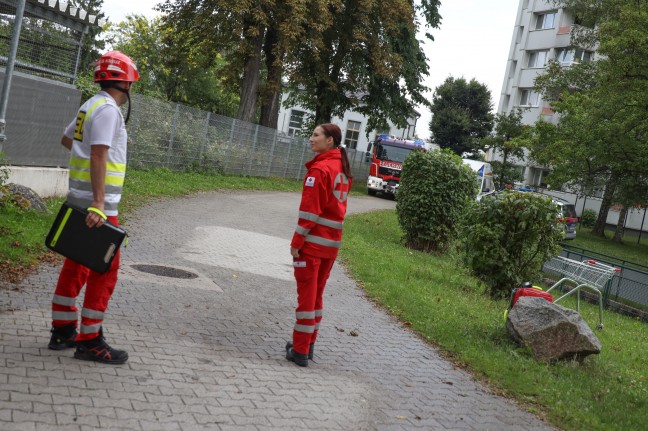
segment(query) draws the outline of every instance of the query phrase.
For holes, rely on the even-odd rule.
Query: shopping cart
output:
[[[565,283],[570,282],[576,285],[573,289],[554,300],[556,303],[573,294],[576,294],[577,300],[577,311],[579,311],[580,301],[580,290],[587,287],[594,291],[598,295],[599,309],[599,322],[598,329],[603,329],[603,291],[614,275],[620,272],[620,269],[590,259],[582,261],[578,261],[560,256],[556,256],[544,264],[543,270],[551,271],[557,274],[562,278],[547,290],[547,292],[557,289]]]

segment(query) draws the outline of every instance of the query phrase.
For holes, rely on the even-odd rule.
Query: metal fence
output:
[[[603,292],[603,299],[604,305],[607,305],[609,300],[613,300],[623,302],[631,306],[637,304],[648,308],[648,267],[590,250],[574,246],[563,244],[563,250],[559,255],[572,259],[581,261],[591,259],[619,268],[621,272],[613,277],[611,281],[607,284]]]
[[[40,8],[28,3],[24,15],[14,70],[32,75],[68,83],[74,82],[79,66],[79,60],[83,30],[83,26],[62,25],[42,17],[49,16],[44,8]],[[6,65],[10,47],[12,30],[14,26],[16,10],[16,2],[12,0],[1,0],[0,5],[0,65]]]
[[[131,118],[128,126],[131,142],[129,146],[129,166],[138,168],[161,167],[178,170],[192,169],[197,170],[214,170],[225,174],[264,177],[302,178],[305,173],[304,164],[313,157],[306,137],[289,136],[277,130],[189,107],[178,103],[170,103],[139,94],[133,96]],[[364,181],[369,173],[365,153],[349,149],[349,156],[356,181]]]

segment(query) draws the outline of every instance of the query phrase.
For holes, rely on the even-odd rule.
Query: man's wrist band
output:
[[[90,207],[87,209],[89,212],[93,212],[99,215],[104,220],[108,219],[107,218],[107,216],[99,209],[94,207]]]

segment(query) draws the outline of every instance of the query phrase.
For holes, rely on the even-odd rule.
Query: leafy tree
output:
[[[475,153],[484,147],[482,140],[489,134],[493,126],[492,102],[490,92],[485,85],[478,82],[473,78],[469,83],[463,78],[448,77],[434,92],[431,110],[433,115],[430,124],[433,142],[443,148],[448,148],[462,157],[464,153]]]
[[[422,96],[426,88],[420,84],[422,75],[427,74],[428,66],[416,36],[419,25],[414,16],[418,11],[430,27],[439,26],[438,0],[422,0],[416,4],[410,0],[398,0],[388,4],[350,0],[288,0],[280,2],[265,0],[242,2],[231,0],[167,0],[158,9],[168,14],[163,19],[187,40],[207,52],[227,52],[229,80],[238,82],[241,98],[238,118],[246,120],[254,120],[257,106],[261,106],[261,121],[263,125],[275,127],[283,75],[287,80],[291,97],[289,103],[297,103],[314,111],[316,123],[329,121],[332,115],[354,109],[369,115],[369,129],[385,124],[387,117],[403,127],[417,104],[427,102]]]
[[[405,160],[398,189],[396,209],[399,223],[403,231],[407,247],[425,251],[442,252],[448,248],[455,234],[455,229],[467,206],[475,197],[475,175],[471,168],[464,164],[457,155],[448,150],[435,150],[430,152],[411,152]]]
[[[502,161],[491,161],[494,173],[494,182],[502,189],[507,182],[518,181],[522,179],[522,174],[517,168],[512,159],[522,159],[524,156],[524,149],[528,146],[529,132],[530,127],[522,123],[522,115],[523,111],[520,109],[516,109],[508,113],[495,115],[495,123],[494,132],[482,141],[486,148],[490,148],[502,155]]]
[[[83,37],[81,58],[80,63],[82,70],[90,69],[96,60],[105,49],[106,43],[104,39],[99,36],[106,30],[98,26],[90,26],[87,33]],[[106,18],[105,14],[102,12],[103,0],[68,0],[69,4],[82,9],[93,15],[96,15],[98,19]]]
[[[542,264],[560,251],[559,243],[564,237],[564,226],[556,220],[557,208],[550,198],[540,194],[515,191],[505,191],[485,198],[468,208],[459,228],[459,242],[466,264],[487,287],[492,298],[503,298],[508,296],[513,288],[526,281],[539,279]]]
[[[554,128],[544,125],[539,130],[554,136],[552,141],[540,142],[533,152],[533,158],[544,159],[551,165],[557,177],[567,178],[567,171],[572,171],[571,182],[585,191],[603,183],[605,190],[601,208],[592,233],[603,236],[608,212],[614,201],[628,208],[637,194],[631,191],[637,189],[648,172],[648,57],[648,3],[629,0],[604,0],[594,3],[582,0],[568,0],[555,2],[572,10],[589,28],[577,26],[574,36],[576,43],[591,44],[598,43],[598,51],[603,57],[589,65],[577,65],[569,69],[563,69],[554,64],[550,66],[547,75],[536,80],[536,85],[548,98],[560,116],[560,124]]]
[[[141,76],[134,89],[143,94],[185,104],[205,110],[230,115],[236,113],[238,98],[235,90],[229,87],[222,76],[222,71],[227,67],[227,63],[219,53],[209,58],[163,24],[160,18],[149,20],[143,16],[135,15],[110,28],[109,39],[114,47],[128,54],[136,63]]]
[[[416,36],[420,26],[416,16],[422,17],[425,28],[436,28],[440,22],[438,10],[440,2],[436,0],[423,0],[419,2],[408,0],[396,0],[389,2],[340,0],[332,1],[318,11],[320,18],[306,38],[298,40],[294,50],[287,51],[286,72],[289,93],[288,104],[298,104],[315,112],[315,123],[327,122],[335,115],[340,116],[350,108],[369,117],[367,130],[384,127],[388,119],[398,126],[405,127],[417,104],[430,105],[424,96],[427,88],[421,84],[422,77],[428,74],[429,67],[421,46]]]
[[[163,18],[164,25],[173,30],[174,37],[181,39],[206,58],[223,52],[228,63],[221,73],[226,83],[239,91],[240,100],[237,118],[246,121],[254,121],[261,106],[261,124],[270,127],[276,127],[281,89],[281,80],[286,53],[298,39],[305,38],[315,27],[314,22],[321,19],[320,9],[325,9],[326,1],[289,0],[280,2],[269,0],[259,0],[248,2],[229,0],[167,0],[157,8],[166,14]]]

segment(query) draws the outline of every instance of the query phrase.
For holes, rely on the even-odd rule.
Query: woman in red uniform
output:
[[[347,200],[353,179],[346,151],[341,145],[341,130],[337,125],[328,123],[316,126],[309,140],[311,150],[317,155],[306,164],[307,170],[304,182],[297,226],[292,239],[290,252],[293,257],[293,263],[298,295],[293,340],[286,345],[286,358],[300,366],[308,366],[308,358],[313,359],[314,345],[323,313],[323,292],[341,243],[343,223],[347,207]]]

